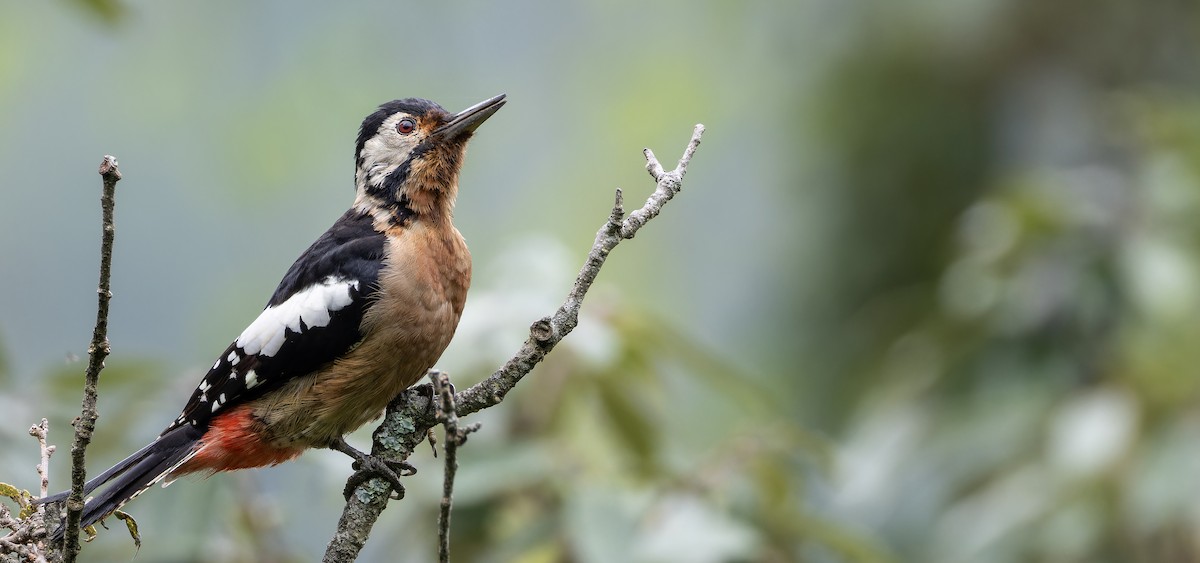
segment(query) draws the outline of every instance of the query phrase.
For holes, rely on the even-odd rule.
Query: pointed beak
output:
[[[446,123],[437,128],[433,133],[433,137],[445,140],[453,140],[465,135],[469,135],[485,121],[499,110],[505,103],[506,94],[501,94],[474,105],[456,114]]]

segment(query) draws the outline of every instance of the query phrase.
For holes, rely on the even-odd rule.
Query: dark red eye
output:
[[[414,120],[410,118],[404,118],[399,121],[396,126],[397,132],[404,135],[411,134],[415,129],[416,125]]]

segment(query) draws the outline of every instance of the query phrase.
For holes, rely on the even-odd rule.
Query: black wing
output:
[[[291,378],[306,375],[341,356],[361,340],[360,325],[364,312],[377,290],[377,282],[384,255],[385,235],[375,230],[371,216],[351,209],[303,253],[287,272],[265,309],[222,354],[200,383],[179,417],[167,430],[184,425],[206,428],[210,420],[225,409],[254,399],[282,385]]]

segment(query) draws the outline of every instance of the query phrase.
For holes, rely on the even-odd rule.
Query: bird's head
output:
[[[427,217],[436,220],[450,214],[456,197],[458,177],[467,143],[474,130],[504,105],[506,95],[500,94],[455,114],[428,100],[412,98],[387,102],[363,121],[356,145],[356,207],[388,221],[405,221],[413,217]]]

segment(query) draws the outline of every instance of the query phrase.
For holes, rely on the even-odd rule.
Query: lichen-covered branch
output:
[[[72,466],[72,476],[71,491],[66,503],[67,513],[63,557],[67,563],[74,562],[80,548],[79,539],[81,518],[85,500],[83,490],[86,479],[85,452],[91,440],[97,417],[97,387],[99,375],[109,351],[107,332],[109,305],[112,295],[110,286],[112,253],[115,235],[114,216],[116,184],[121,178],[116,159],[111,156],[105,156],[99,169],[103,182],[103,190],[101,198],[102,216],[102,231],[97,316],[92,340],[88,350],[89,360],[85,375],[84,394],[80,417],[74,422],[75,434],[71,450]]]
[[[0,527],[11,532],[0,538],[0,561],[26,561],[45,562],[49,551],[44,542],[48,520],[58,521],[57,512],[48,518],[46,506],[34,503],[35,497],[28,492],[5,483],[0,483],[0,496],[6,497],[15,502],[18,508],[18,513],[14,515],[7,505],[0,504]],[[43,418],[40,423],[30,427],[29,432],[39,443],[40,459],[36,469],[39,476],[40,497],[45,497],[49,487],[49,459],[56,447],[47,443],[49,426],[47,419]]]
[[[577,324],[580,307],[610,252],[623,240],[633,238],[642,227],[661,212],[662,207],[682,189],[682,179],[704,132],[704,125],[696,125],[691,138],[675,169],[666,171],[649,148],[644,151],[648,171],[656,183],[656,188],[642,207],[625,216],[622,191],[617,189],[614,205],[607,220],[601,228],[566,300],[553,314],[532,323],[529,337],[518,352],[501,367],[484,380],[454,395],[453,399],[458,417],[465,416],[499,403]],[[372,455],[399,460],[407,459],[433,426],[439,424],[437,409],[427,388],[413,388],[402,393],[389,404],[384,420],[374,433]],[[384,479],[372,479],[359,486],[346,504],[336,532],[327,549],[324,559],[325,563],[354,561],[363,546],[375,521],[386,506],[391,490],[390,486]]]

